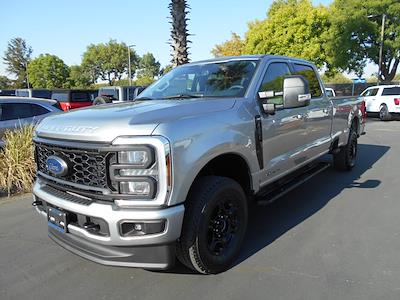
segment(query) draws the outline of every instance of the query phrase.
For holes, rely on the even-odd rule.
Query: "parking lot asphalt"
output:
[[[30,195],[10,201],[0,199],[0,299],[214,299],[400,299],[400,121],[384,122],[369,120],[367,127],[367,134],[360,139],[357,165],[350,173],[342,173],[329,169],[288,194],[270,206],[253,208],[250,213],[250,224],[240,259],[232,269],[222,274],[210,276],[193,274],[180,265],[168,272],[156,272],[137,269],[103,266],[86,260],[72,254],[57,245],[47,237],[45,221],[32,210]]]

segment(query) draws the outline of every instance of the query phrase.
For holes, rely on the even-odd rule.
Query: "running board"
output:
[[[295,175],[290,176],[280,180],[279,179],[277,183],[273,183],[264,188],[261,192],[256,195],[256,201],[258,205],[266,205],[270,204],[276,200],[289,192],[323,171],[330,167],[330,163],[321,162],[319,163],[310,165],[300,170],[295,172]]]

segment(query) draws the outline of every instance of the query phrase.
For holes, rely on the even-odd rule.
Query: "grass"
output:
[[[32,141],[34,127],[30,125],[28,126],[23,126],[15,130],[5,132],[4,139],[6,144],[2,150],[0,150],[0,188],[8,194],[8,197],[12,193],[30,192],[35,178],[36,168],[34,160],[34,147]]]

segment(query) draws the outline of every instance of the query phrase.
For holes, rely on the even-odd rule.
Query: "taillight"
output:
[[[362,101],[361,104],[361,109],[363,121],[366,121],[367,117],[366,105],[365,101]]]
[[[398,98],[394,98],[394,103],[396,106],[400,104],[400,99]]]

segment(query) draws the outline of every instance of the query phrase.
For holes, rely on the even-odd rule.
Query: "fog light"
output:
[[[161,233],[165,230],[165,220],[155,220],[157,221],[139,222],[128,222],[124,221],[120,226],[120,232],[123,237],[132,236]]]
[[[146,177],[146,179],[129,182],[120,182],[119,187],[120,185],[120,193],[123,194],[142,196],[146,198],[150,198],[154,196],[155,188],[155,186],[154,181],[149,178],[147,179]]]

